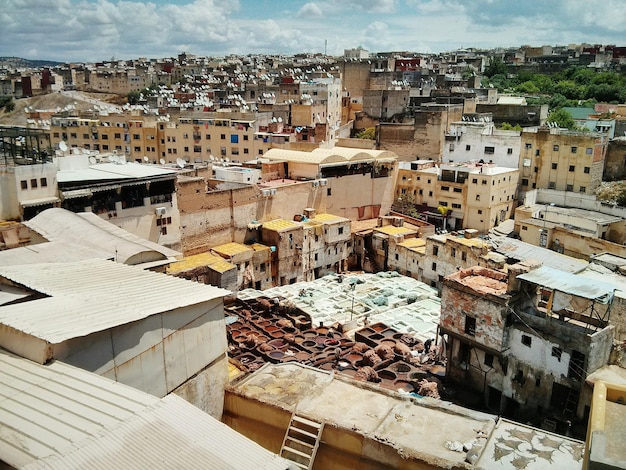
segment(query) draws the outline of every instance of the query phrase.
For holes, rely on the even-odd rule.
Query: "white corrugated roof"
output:
[[[137,236],[126,231],[90,212],[75,213],[61,208],[51,208],[42,212],[23,224],[40,234],[49,241],[57,241],[64,242],[69,246],[81,246],[89,248],[101,253],[101,258],[111,258],[126,264],[138,264],[142,262],[150,262],[181,255],[181,253]]]
[[[47,242],[15,248],[0,251],[0,265],[4,266],[15,265],[41,263],[49,263],[75,261],[82,259],[92,259],[96,258],[105,259],[112,259],[111,254],[97,249],[75,245],[77,244],[70,245],[64,242]],[[147,265],[143,264],[140,266],[145,269]]]
[[[142,319],[152,315],[211,300],[230,294],[227,290],[141,269],[104,260],[84,260],[76,262],[36,264],[12,266],[0,266],[0,275],[15,283],[49,296],[38,300],[0,307],[0,323],[55,345],[71,338],[79,337]]]
[[[51,469],[116,468],[133,469],[156,468],[267,469],[284,470],[289,468],[289,462],[268,451],[177,396],[171,395],[161,399],[108,379],[56,361],[46,365],[40,365],[0,350],[0,455],[3,461],[14,467],[29,469]]]
[[[79,442],[90,436],[101,436],[106,428],[118,425],[140,410],[159,402],[158,398],[102,377],[56,361],[44,366],[0,350],[0,457],[8,464],[19,468],[35,460],[66,451]]]

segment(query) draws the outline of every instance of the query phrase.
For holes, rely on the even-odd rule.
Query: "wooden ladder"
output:
[[[577,406],[578,402],[578,391],[570,388],[568,394],[563,412],[563,416],[567,419],[572,419],[576,411]]]
[[[290,422],[281,447],[280,456],[292,461],[301,469],[311,470],[319,446],[324,424],[302,417],[293,412]]]

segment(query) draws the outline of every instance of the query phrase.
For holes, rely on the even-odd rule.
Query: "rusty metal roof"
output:
[[[169,395],[161,399],[98,375],[55,361],[47,365],[40,365],[0,350],[0,435],[0,453],[2,460],[13,467],[29,469],[56,469],[167,468],[271,469],[282,470],[289,468],[288,462],[243,436],[176,395]]]
[[[598,301],[602,303],[608,303],[613,296],[616,288],[613,285],[578,275],[565,272],[545,266],[542,266],[529,272],[517,276],[516,278],[558,291],[576,296]]]

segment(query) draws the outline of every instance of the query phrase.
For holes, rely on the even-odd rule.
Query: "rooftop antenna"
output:
[[[324,49],[324,56],[328,55],[327,54],[327,39],[325,39],[324,44],[325,42]]]

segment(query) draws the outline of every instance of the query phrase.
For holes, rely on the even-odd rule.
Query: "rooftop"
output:
[[[196,467],[228,469],[254,468],[283,470],[287,468],[287,462],[251,441],[177,396],[172,394],[160,399],[109,379],[57,361],[41,365],[0,350],[0,427],[4,430],[0,435],[0,452],[3,462],[15,468],[77,469],[84,468],[102,469],[119,468],[163,468]]]
[[[175,274],[201,267],[208,266],[212,269],[219,272],[225,272],[231,269],[235,269],[235,266],[220,256],[208,252],[204,253],[188,256],[179,261],[170,264],[167,268],[167,274]]]
[[[298,224],[292,221],[287,220],[283,219],[276,219],[271,221],[263,223],[263,228],[270,230],[276,231],[280,231],[295,228],[299,226]]]
[[[0,266],[0,279],[4,278],[11,283],[45,295],[35,300],[0,307],[0,322],[6,335],[2,342],[10,342],[12,347],[27,348],[16,352],[37,361],[44,361],[48,359],[50,345],[58,344],[70,339],[84,336],[145,318],[163,312],[220,298],[228,294],[226,290],[104,260],[87,260],[74,262],[37,264],[14,266]],[[25,336],[36,340],[37,348],[31,342],[29,347],[10,339]]]
[[[489,294],[499,296],[506,295],[508,286],[506,274],[487,268],[475,266],[454,273],[447,276],[445,280],[453,281],[462,285],[470,288],[480,294]]]
[[[402,276],[395,272],[381,272],[376,274],[361,274],[348,276],[328,275],[313,281],[275,287],[262,291],[246,289],[238,293],[238,298],[243,300],[261,297],[279,297],[292,301],[297,307],[310,316],[314,325],[331,325],[337,323],[343,324],[352,319],[356,320],[356,328],[377,322],[382,322],[401,333],[411,333],[423,341],[434,338],[439,320],[441,306],[436,290],[425,284],[410,277]]]

